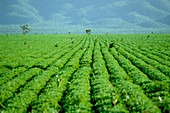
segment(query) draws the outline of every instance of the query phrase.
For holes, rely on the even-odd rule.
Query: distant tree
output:
[[[68,32],[70,36],[71,33],[72,32]]]
[[[22,27],[23,33],[24,34],[26,34],[30,32],[31,30],[32,29],[28,28],[28,25],[20,25],[21,29]]]
[[[91,29],[87,29],[86,32],[86,34],[91,34],[92,29],[91,31]]]

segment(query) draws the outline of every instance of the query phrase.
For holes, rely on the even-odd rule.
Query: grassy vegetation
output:
[[[44,112],[67,112],[71,113],[80,112],[86,113],[93,112],[111,112],[115,113],[120,112],[142,112],[167,113],[170,109],[169,102],[170,104],[170,44],[170,34],[137,34],[115,35],[73,35],[0,35],[0,111],[5,113],[8,112],[14,113],[25,112],[31,112],[35,113]]]

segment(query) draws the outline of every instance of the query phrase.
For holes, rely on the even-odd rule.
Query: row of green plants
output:
[[[17,36],[13,35],[15,36],[10,36],[3,39],[2,42],[4,44],[0,45],[2,46],[2,56],[1,56],[4,62],[5,59],[6,64],[9,63],[13,62],[11,61],[16,61],[18,56],[19,58],[17,59],[21,59],[25,57],[29,57],[30,54],[34,54],[41,53],[41,54],[51,50],[51,48],[47,49],[42,51],[42,47],[43,45],[42,43],[38,44],[34,42],[31,42],[31,40],[40,40],[42,39],[42,37],[38,37],[38,39],[32,39],[35,37],[33,36],[26,36],[30,39],[25,38],[27,37],[16,35]],[[36,46],[32,49],[28,48],[29,47],[24,46],[24,41],[28,40],[26,41],[30,40],[29,41],[31,45],[35,45]]]
[[[131,70],[131,68],[127,65],[124,66],[122,66],[128,73],[129,76],[133,75],[135,76],[140,78],[135,80],[139,81],[138,82],[134,81],[134,83],[141,85],[141,87],[144,91],[147,96],[152,99],[152,101],[163,111],[161,112],[165,112],[168,111],[169,107],[168,109],[169,93],[167,93],[168,91],[169,85],[168,81],[170,80],[156,81],[152,81],[148,79],[143,79],[141,78],[142,76],[140,76],[140,72],[142,75],[145,75],[139,71],[141,70],[137,69],[138,70]],[[152,95],[153,93],[155,94],[154,97],[157,100],[155,101],[152,96],[148,96],[148,92],[148,91],[152,91],[153,92],[149,92],[149,95]],[[166,92],[162,92],[162,90],[164,91]],[[114,54],[116,52],[115,50]],[[121,57],[118,58],[121,59]],[[147,77],[146,74],[145,76]],[[166,95],[163,94],[165,93]],[[156,92],[156,94],[154,93]]]
[[[146,56],[149,56],[147,54],[149,53],[147,53],[143,55],[142,53],[141,55],[141,51],[136,51],[136,49],[134,50],[130,49],[130,47],[128,47],[128,48],[121,45],[119,45],[119,46],[128,52],[136,56],[136,57],[141,59],[147,63],[151,65],[162,72],[163,73],[168,76],[170,76],[170,67],[167,66],[169,65],[164,65],[159,62],[167,62],[167,63],[169,62],[162,59],[160,60],[162,61],[158,62],[154,60],[150,59],[151,58]],[[154,55],[150,55],[152,56],[153,59],[154,57]],[[170,65],[170,62],[169,63]]]
[[[40,57],[41,58],[35,58],[26,62],[25,61],[22,65],[21,63],[21,66],[26,68],[28,69],[31,68],[40,62],[46,61],[45,60],[45,59]]]
[[[150,51],[149,50],[145,48],[145,49],[142,47],[138,47],[129,45],[122,43],[121,42],[121,46],[125,46],[123,47],[134,50],[136,52],[138,52],[142,55],[149,58],[150,59],[152,59],[160,63],[161,64],[168,66],[170,66],[170,58],[169,57],[159,53],[158,52]],[[120,45],[119,42],[118,44]]]
[[[168,34],[153,34],[149,36],[151,37],[147,38],[144,38],[146,36],[149,37],[146,35],[144,36],[143,34],[139,35],[131,35],[131,38],[130,36],[129,38],[130,35],[124,36],[124,39],[125,43],[129,43],[131,46],[136,45],[143,48],[149,49],[150,52],[155,51],[159,53],[163,53],[165,55],[169,56],[169,53],[167,51],[168,49],[167,48],[169,44],[168,41],[169,43],[169,39]]]
[[[170,108],[169,109],[170,96],[169,91],[170,93],[170,88],[169,88],[170,86],[169,81],[153,81],[153,82],[142,85],[141,87],[144,91],[147,96],[152,99],[153,102],[160,108],[163,113],[165,113],[169,112]]]
[[[160,108],[162,112],[166,112],[169,111],[168,102],[170,98],[169,97],[169,80],[158,81],[154,81],[148,80],[150,81],[144,82],[141,84],[140,83],[141,88],[144,92],[146,96],[150,98],[154,104]],[[129,76],[131,76],[131,74],[137,75],[138,76],[140,75],[139,72],[141,73],[139,69],[137,68],[134,66],[136,65],[132,66],[129,65],[133,65],[128,59],[130,59],[130,56],[126,57],[126,58],[120,54],[123,54],[124,50],[120,47],[117,52],[115,48],[110,48],[111,52],[113,55],[117,60],[121,66],[125,69]],[[136,85],[138,83],[134,81],[133,81]],[[140,81],[142,81],[142,79],[137,79]],[[107,43],[104,40],[105,44]],[[117,48],[117,45],[114,46]],[[135,67],[135,68],[133,69],[131,68],[134,67]],[[129,48],[125,48],[123,49],[127,49]],[[132,53],[131,56],[132,57],[133,57]],[[136,68],[137,69],[138,70],[134,70]],[[107,50],[103,51],[104,52]],[[122,63],[124,64],[121,64]]]
[[[47,59],[46,60],[41,62],[37,64],[34,65],[41,68],[45,68],[48,67],[48,66],[53,64],[54,65],[55,65],[56,67],[55,62],[60,61],[60,57],[64,58],[62,56],[64,55],[69,56],[66,54],[72,54],[72,52],[70,52],[74,49],[72,48],[75,48],[81,44],[79,44],[80,42],[81,41],[83,41],[81,40],[80,41],[77,42],[79,43],[76,44],[71,46],[70,48],[68,47],[64,49],[63,48],[59,49],[59,52],[51,57]],[[65,61],[67,61],[68,58],[67,57]],[[57,64],[59,64],[58,62]]]
[[[26,68],[22,67],[18,67],[18,68],[10,70],[6,72],[1,74],[0,81],[0,85],[1,85],[7,82],[8,81],[9,81],[17,76],[21,73],[27,70]]]
[[[160,57],[161,58],[167,61],[167,60],[170,61],[170,57],[166,55],[162,54],[159,51],[155,51],[155,50],[151,51],[148,48],[145,48],[142,46],[142,48],[140,46],[137,47],[142,51],[146,53],[148,53],[148,52],[154,55],[156,55],[152,59],[157,60],[157,61],[161,61]],[[166,62],[160,62],[162,63],[169,66]],[[159,56],[157,57],[157,56]],[[155,57],[156,56],[156,57]],[[151,57],[150,58],[151,58]],[[158,57],[159,57],[159,58]],[[158,58],[158,59],[157,59]]]
[[[66,39],[62,39],[65,41],[60,41],[60,37],[57,37],[55,38],[51,36],[52,37],[47,37],[51,39],[52,40],[47,39],[43,36],[29,36],[24,38],[24,37],[17,36],[15,37],[16,36],[12,37],[11,37],[7,38],[9,40],[12,38],[12,40],[10,41],[4,42],[4,43],[2,46],[6,44],[7,43],[9,48],[11,49],[5,48],[7,49],[2,49],[2,56],[1,56],[3,60],[1,61],[0,62],[0,66],[7,66],[11,68],[15,68],[19,66],[20,66],[27,61],[30,61],[34,59],[32,58],[38,58],[42,57],[46,58],[53,54],[59,50],[59,48],[64,48],[66,44],[67,45],[72,45],[71,40],[70,38],[65,40]],[[25,41],[29,42],[29,45],[34,47],[31,48],[25,48],[25,46],[19,44]],[[57,49],[54,45],[53,45],[49,43],[53,42],[51,43],[57,43],[58,45]],[[81,38],[77,38],[76,41],[80,39]],[[7,40],[6,39],[5,37],[4,41]],[[34,39],[32,38],[37,37]],[[16,45],[15,46],[15,47],[12,46]],[[36,41],[33,41],[34,40]]]
[[[82,50],[79,47],[79,49],[68,61],[64,66],[64,67],[60,69],[59,73],[52,77],[47,85],[42,91],[42,92],[36,100],[31,104],[32,108],[32,112],[38,113],[39,112],[63,112],[64,110],[63,106],[61,106],[62,101],[64,94],[64,93],[68,87],[68,86],[70,83],[70,79],[78,68],[79,68],[79,61],[84,53],[83,52],[81,53]],[[87,48],[88,46],[88,40],[86,40],[86,44],[82,47]],[[68,64],[73,64],[73,66],[68,66]]]
[[[36,44],[42,48],[34,46],[36,50],[26,50],[30,52],[24,51],[25,55],[20,56],[20,51],[18,56],[14,54],[10,55],[6,52],[9,65],[16,61],[10,60],[11,56],[15,56],[14,59],[16,58],[18,63],[15,64],[8,67],[2,59],[6,57],[0,57],[0,64],[2,72],[0,74],[0,81],[2,81],[0,92],[1,112],[31,112],[35,113],[44,112],[159,112],[169,112],[170,91],[169,88],[169,78],[165,72],[168,72],[167,68],[162,68],[163,64],[156,66],[160,63],[144,54],[139,52],[144,50],[138,49],[132,49],[136,46],[130,47],[127,43],[131,44],[128,39],[132,39],[132,42],[139,41],[137,38],[133,40],[133,37],[125,39],[125,36],[118,37],[113,35],[104,36],[100,35],[91,35],[82,37],[78,36],[73,38],[63,38],[60,43],[61,39],[49,38],[44,37]],[[58,47],[54,46],[56,42],[60,42]],[[45,41],[47,41],[44,49],[42,46]],[[147,54],[150,56],[157,56],[154,54]],[[29,43],[34,42],[31,38]],[[150,42],[146,41],[149,47]],[[152,43],[156,43],[155,39]],[[23,57],[28,56],[28,59]],[[64,42],[68,42],[65,45]],[[42,53],[38,53],[42,51]]]
[[[112,36],[108,37],[109,41],[110,41],[114,40],[118,42],[119,40],[120,42],[120,43],[129,47],[130,48],[140,50],[140,52],[141,52],[147,53],[148,57],[150,57],[150,58],[161,62],[162,61],[164,61],[161,63],[164,63],[169,64],[165,62],[170,60],[170,56],[167,51],[169,51],[168,49],[168,45],[169,39],[167,35],[168,34],[157,34],[157,36],[152,35],[150,40],[144,37],[147,35],[142,34],[140,34],[136,35],[117,35],[114,37]],[[122,41],[118,39],[123,39],[123,41]],[[152,58],[152,55],[156,55],[154,56]],[[161,60],[162,58],[163,60]]]
[[[107,69],[105,65],[105,62],[102,55],[100,46],[98,41],[96,40],[95,39],[95,44],[93,56],[93,64],[92,62],[93,68],[93,73],[94,73],[92,77],[91,77],[92,95],[92,100],[94,104],[94,108],[96,111],[97,112],[128,112],[128,111],[122,103],[118,100],[119,96],[116,91],[115,86],[114,88],[110,81],[110,76]]]
[[[81,51],[83,54],[83,50],[81,50],[82,45],[84,45],[87,39],[83,39],[79,44],[78,42],[78,45],[70,50],[71,51],[65,54],[59,59],[52,64],[52,65],[56,66],[60,68],[64,66],[65,63],[66,65],[67,59],[70,59],[74,54],[75,53],[78,51]]]
[[[16,93],[19,89],[20,88],[23,86],[31,79],[35,76],[37,76],[41,71],[41,69],[37,68],[33,68],[29,70],[27,70],[27,71],[23,73],[18,75],[18,76],[11,80],[3,84],[2,85],[0,89],[0,101],[2,104],[9,98],[14,96],[15,95],[15,91]]]
[[[75,72],[71,78],[70,82],[69,80],[68,88],[65,94],[66,94],[63,101],[62,100],[64,111],[65,112],[81,112],[88,113],[92,111],[92,106],[93,106],[91,102],[91,92],[90,79],[91,69],[90,64],[92,60],[92,54],[87,54],[92,52],[94,45],[93,46],[93,42],[90,38],[87,44],[88,45],[88,49],[87,46],[84,46],[81,50],[85,51],[80,61],[80,68]],[[85,61],[87,62],[84,62]],[[67,67],[67,64],[66,65]]]
[[[79,45],[80,48],[78,49],[80,50],[76,51],[76,55],[75,53],[73,57],[74,57],[74,59],[72,58],[71,57],[70,62],[69,62],[64,66],[71,67],[76,67],[76,68],[80,66],[80,61],[78,60],[81,60],[76,58],[82,58],[82,55],[86,55],[85,54],[87,47],[88,49],[89,44],[89,40],[87,37],[86,40],[84,44],[82,44],[84,45],[80,47]],[[76,48],[75,47],[75,49],[76,49]],[[68,58],[68,55],[67,56]],[[83,57],[84,57],[85,56],[83,56]]]
[[[4,74],[2,73],[5,73],[9,71],[10,71],[10,69],[6,67],[1,67],[0,70],[0,76],[1,78]]]
[[[23,66],[21,65],[28,61],[30,61],[34,59],[34,58],[29,57],[25,57],[20,59],[19,59],[15,61],[8,63],[7,62],[4,66],[9,68],[12,69],[19,67]]]
[[[59,53],[57,52],[61,52],[61,51],[66,49],[69,48],[74,48],[71,46],[76,46],[69,42],[64,42],[61,44],[60,42],[58,46],[57,42],[54,46],[57,48],[55,49],[52,51],[51,51],[44,55],[42,57],[46,59],[50,58],[57,54]],[[82,38],[78,38],[74,41],[78,43]]]
[[[20,98],[20,96],[24,97],[26,93],[23,92],[27,92],[28,93],[28,95],[31,93],[32,94],[34,95],[34,98],[36,96],[36,93],[38,96],[39,92],[37,92],[37,91],[40,91],[40,89],[42,89],[44,85],[45,86],[44,82],[45,83],[45,81],[43,81],[43,80],[46,80],[46,83],[48,80],[50,76],[50,75],[48,75],[48,73],[50,74],[49,72],[45,71],[43,72],[44,73],[47,74],[48,76],[43,75],[45,76],[44,79],[41,79],[39,80],[39,79],[36,79],[36,80],[34,78],[36,78],[36,77],[34,77],[35,76],[33,72],[31,72],[32,69],[29,70],[30,73],[28,76],[26,76],[27,75],[27,72],[26,73],[23,73],[24,74],[13,79],[12,82],[11,81],[9,83],[6,84],[7,86],[12,85],[13,87],[10,87],[10,88],[14,88],[9,90],[8,89],[6,90],[7,91],[2,94],[4,98],[4,94],[8,94],[9,93],[9,94],[15,93],[16,91],[20,93],[18,93],[19,94],[19,97],[18,98]],[[10,111],[10,108],[13,108],[11,109],[12,111],[15,111],[16,110],[16,111],[23,111],[26,110],[27,107],[28,107],[29,104],[26,102],[26,103],[24,103],[26,107],[27,106],[27,107],[24,108],[24,107],[21,106],[23,105],[23,102],[22,105],[20,105],[21,103],[19,104],[19,103],[16,103],[19,102],[19,100],[22,100],[23,101],[23,99],[19,99],[17,102],[14,103],[14,102],[12,102],[12,100],[15,100],[17,98],[18,95],[16,95],[13,97],[13,99],[10,99],[7,101],[7,103],[11,103],[9,105],[8,104],[5,106],[2,104],[5,107],[5,112],[7,110],[7,111]],[[15,108],[15,105],[12,104],[18,104],[19,105],[18,108],[22,108],[19,110],[19,109]],[[11,95],[8,96],[5,96],[5,99],[2,100],[5,101],[6,99],[9,98]],[[25,87],[20,89],[20,91],[17,91],[18,88],[20,87]],[[19,84],[16,83],[16,81],[20,81],[21,83]],[[29,89],[30,91],[28,91],[29,92],[25,91],[25,89]],[[43,74],[39,75],[40,78],[42,77]],[[23,80],[23,77],[26,77],[25,80]],[[57,70],[56,71],[53,70],[53,71],[51,71],[51,73],[54,71],[55,73]],[[19,75],[19,73],[16,74],[16,72],[14,74]],[[16,87],[13,86],[15,83]],[[35,82],[35,87],[34,87],[34,82]],[[31,79],[31,81],[28,80],[28,79]],[[7,87],[5,87],[3,89],[4,90],[5,88],[7,88]],[[40,86],[40,87],[36,87],[36,86]],[[36,92],[36,88],[38,88]],[[41,82],[40,82],[40,80],[42,80]],[[31,85],[32,85],[32,88],[31,88]],[[33,90],[34,92],[31,92]],[[26,82],[27,84],[25,85]],[[52,77],[53,75],[51,75]],[[30,84],[29,86],[28,84]],[[26,99],[28,99],[28,97]],[[10,106],[11,104],[12,106]],[[38,68],[35,68],[38,69]],[[47,73],[44,72],[47,72]],[[33,78],[30,77],[33,77]],[[31,102],[31,101],[28,101]],[[27,82],[28,81],[28,83]],[[36,85],[36,84],[38,84]],[[22,94],[20,95],[20,94]],[[30,96],[32,96],[30,95]],[[57,68],[56,69],[57,69]],[[21,69],[22,70],[22,69]],[[48,69],[47,69],[48,70]],[[18,71],[17,71],[18,72]],[[33,80],[32,79],[33,79]],[[21,81],[20,80],[21,80]],[[39,81],[39,82],[38,81]],[[40,82],[40,83],[39,82]],[[24,85],[25,85],[25,86]],[[31,88],[31,89],[30,88]],[[35,94],[34,94],[35,93]],[[11,100],[11,101],[10,100]],[[8,107],[7,106],[8,106]],[[10,107],[9,106],[10,106]],[[7,108],[6,107],[7,107]],[[9,109],[8,109],[9,108]]]
[[[81,66],[84,66],[91,67],[92,59],[93,51],[94,47],[94,43],[92,39],[93,38],[90,38],[89,45],[87,49],[85,48],[81,48],[84,50],[85,50],[84,56],[82,58],[80,62]]]
[[[111,77],[111,81],[114,87],[116,87],[116,90],[115,90],[119,95],[118,99],[119,101],[122,105],[126,105],[126,109],[131,112],[160,112],[160,109],[155,105],[152,102],[144,93],[142,89],[141,89],[139,85],[137,85],[133,84],[134,81],[134,77],[128,76],[130,74],[126,74],[126,71],[122,68],[120,63],[116,60],[115,59],[113,56],[116,56],[111,54],[107,47],[105,47],[105,44],[101,43],[102,51],[104,58],[106,62],[106,66],[108,67],[108,71],[110,72]],[[132,66],[131,68],[132,68],[136,69]],[[125,60],[124,58],[123,60]],[[136,71],[138,71],[137,69]]]
[[[148,75],[148,77],[152,80],[158,80],[160,81],[165,80],[169,80],[169,77],[165,75],[158,70],[152,66],[148,64],[142,60],[127,52],[122,49],[123,48],[116,47],[116,49],[117,49],[119,53],[123,55],[127,58],[137,67],[143,72]],[[117,50],[114,50],[114,48],[110,50],[115,51]]]
[[[66,94],[64,98],[63,104],[64,112],[69,113],[81,112],[86,113],[90,113],[92,110],[92,106],[90,92],[91,90],[90,81],[91,67],[82,66],[84,67],[80,67],[71,77],[71,80],[69,81],[68,88]]]
[[[144,84],[145,83],[151,82],[151,81],[148,77],[147,75],[140,71],[137,67],[133,65],[130,61],[120,54],[117,54],[119,53],[115,50],[114,52],[114,48],[109,49],[112,51],[110,52],[118,62],[121,67],[127,72],[128,76],[132,79],[135,84],[140,85]]]
[[[31,112],[35,113],[44,112],[56,112],[63,111],[62,106],[60,104],[63,97],[64,92],[67,88],[67,84],[69,83],[69,80],[72,75],[76,70],[76,68],[70,67],[65,67],[67,68],[60,69],[60,71],[53,76],[52,76],[50,80],[47,84],[43,89],[39,96],[33,101],[32,102],[30,106],[31,106]]]
[[[49,68],[36,76],[30,81],[22,88],[22,87],[20,88],[18,93],[12,98],[8,99],[6,103],[8,105],[5,105],[3,110],[1,111],[5,113],[6,112],[11,112],[16,113],[23,112],[27,112],[28,107],[30,106],[31,102],[35,100],[39,93],[41,93],[41,89],[44,87],[51,77],[52,76],[58,72],[59,71],[57,67],[49,67]]]

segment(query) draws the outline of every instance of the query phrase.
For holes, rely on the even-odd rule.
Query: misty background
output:
[[[97,34],[102,34],[106,33],[115,34],[122,33],[120,34],[133,33],[149,33],[153,32],[158,33],[170,33],[170,0],[0,0],[0,34],[21,34],[23,29],[19,28],[20,24],[28,24],[31,29],[30,34],[68,34],[69,31],[73,34],[85,34],[85,29],[92,29],[92,33]]]

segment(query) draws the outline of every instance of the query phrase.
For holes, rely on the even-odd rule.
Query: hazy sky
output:
[[[0,25],[19,24],[24,24],[28,23],[36,25],[53,26],[58,26],[58,27],[66,25],[69,26],[89,26],[95,28],[121,29],[125,28],[127,29],[132,28],[136,29],[149,28],[170,28],[170,0],[0,0]]]

